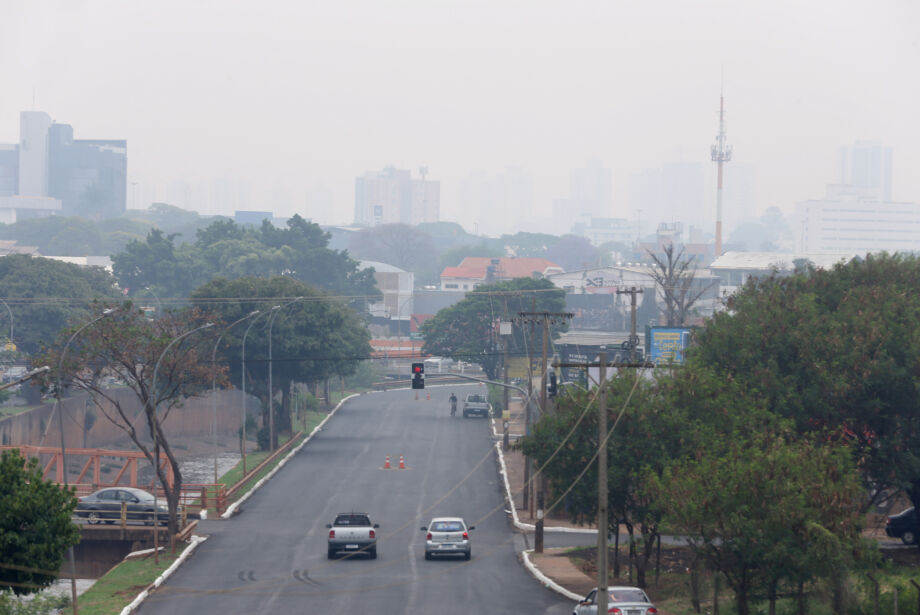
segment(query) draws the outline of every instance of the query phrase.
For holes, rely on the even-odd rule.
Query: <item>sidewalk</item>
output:
[[[578,600],[596,587],[596,581],[580,570],[566,554],[570,547],[546,548],[543,553],[538,554],[528,550],[521,555],[524,565],[540,582],[569,599]],[[525,459],[519,451],[500,451],[503,432],[501,419],[492,419],[493,435],[498,443],[502,469],[505,477],[506,498],[513,506],[513,523],[518,530],[527,533],[532,533],[536,519],[524,505],[523,491]],[[547,514],[544,524],[544,533],[596,534],[594,525],[574,525],[562,510],[554,509]],[[512,444],[525,433],[525,415],[522,402],[513,400],[509,404],[509,436]]]

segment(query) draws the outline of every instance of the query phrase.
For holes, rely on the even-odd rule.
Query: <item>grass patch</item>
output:
[[[297,429],[303,431],[304,435],[300,437],[294,446],[298,445],[302,440],[306,438],[318,424],[328,416],[326,412],[311,411],[307,410],[302,413],[303,417],[302,421],[298,421]],[[234,501],[242,497],[256,483],[273,469],[282,458],[278,458],[275,462],[268,465],[255,475],[249,478],[246,483],[236,494]],[[243,471],[242,460],[220,478],[220,482],[227,485],[234,485],[243,478]],[[250,471],[264,461],[271,454],[267,451],[257,451],[246,456],[246,469]],[[290,436],[279,435],[279,445],[285,444]]]
[[[646,574],[647,592],[661,613],[669,615],[698,615],[691,605],[690,575],[688,571],[693,557],[686,547],[662,546],[660,572],[656,581],[654,559]],[[880,583],[879,613],[894,613],[894,589],[897,588],[899,612],[912,612],[918,602],[918,591],[910,583],[911,579],[920,580],[920,549],[883,550],[880,564],[870,572]],[[873,613],[874,609],[872,598],[874,589],[864,572],[852,572],[845,583],[848,608],[844,613],[851,614]],[[810,615],[832,615],[832,594],[827,582],[819,581],[806,586],[807,601],[805,610]],[[590,577],[596,580],[596,549],[591,547],[574,547],[565,552],[573,564]],[[613,575],[614,550],[610,549],[608,563],[610,567],[609,585],[637,585],[635,570],[629,575],[627,547],[621,544],[620,559],[621,568],[619,578]],[[700,572],[700,593],[701,612],[710,614],[713,610],[714,578],[710,572]],[[733,593],[724,580],[720,583],[719,600],[719,612],[723,615],[737,615]],[[785,596],[776,601],[776,615],[797,615],[798,606],[787,586]],[[763,597],[751,600],[750,609],[751,615],[768,615],[770,603]]]
[[[153,553],[121,562],[102,577],[88,590],[77,598],[80,615],[111,615],[119,612],[163,573],[177,558],[187,545],[178,544],[176,557],[167,551],[160,553],[159,564],[155,563]]]

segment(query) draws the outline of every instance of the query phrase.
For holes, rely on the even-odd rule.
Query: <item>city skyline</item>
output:
[[[103,2],[22,4],[0,6],[0,51],[14,60],[0,75],[0,143],[15,143],[19,110],[41,109],[89,134],[125,139],[133,145],[128,172],[128,208],[188,196],[185,206],[210,215],[233,202],[285,216],[297,213],[325,224],[352,222],[355,178],[370,169],[427,167],[441,181],[441,220],[458,221],[469,231],[490,226],[489,211],[471,215],[462,198],[462,184],[473,174],[496,178],[511,168],[519,170],[518,211],[502,212],[506,227],[551,220],[553,201],[570,195],[571,173],[595,159],[610,169],[612,217],[637,218],[630,190],[632,176],[673,163],[702,164],[705,195],[687,220],[704,227],[715,217],[714,174],[708,151],[718,127],[718,99],[723,68],[728,137],[736,152],[727,169],[747,164],[756,178],[754,195],[745,197],[755,216],[773,205],[790,215],[799,201],[820,197],[839,174],[838,149],[868,138],[893,150],[894,200],[920,201],[920,178],[909,171],[920,166],[920,132],[910,104],[919,94],[916,80],[905,77],[920,56],[910,25],[920,23],[920,8],[906,2],[756,2],[741,7],[729,2],[690,7],[678,2],[626,7],[590,0],[564,9],[553,3],[535,2],[523,13],[510,4],[477,2],[434,5],[411,1],[392,7],[357,1],[321,8],[279,2],[252,16],[240,2],[213,7],[164,1],[155,11],[138,5]]]

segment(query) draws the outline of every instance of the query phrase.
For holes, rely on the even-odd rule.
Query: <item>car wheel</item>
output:
[[[916,544],[917,540],[917,536],[912,530],[907,530],[902,534],[901,538],[902,542],[906,545],[911,545]]]
[[[463,418],[468,418],[469,416],[468,412],[464,411],[463,414]]]
[[[426,560],[430,560],[432,559],[432,555],[430,552],[426,552],[425,554],[425,558]]]
[[[90,511],[86,514],[87,522],[93,525],[100,523],[100,519],[97,511]]]
[[[328,559],[335,559],[336,551],[332,549],[328,549]]]
[[[467,551],[464,555],[464,559],[466,560],[470,560],[471,558],[471,551]]]
[[[377,559],[377,553],[376,548],[373,548],[368,551],[370,559]]]

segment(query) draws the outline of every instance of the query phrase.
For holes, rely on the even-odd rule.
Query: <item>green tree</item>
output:
[[[497,327],[503,315],[504,301],[508,299],[510,317],[522,311],[563,312],[565,305],[564,291],[555,287],[550,281],[527,278],[520,278],[478,287],[475,291],[469,292],[463,300],[450,307],[443,309],[423,324],[421,332],[425,340],[423,353],[479,363],[490,378],[496,378],[502,358]],[[527,348],[522,326],[515,327],[509,351],[512,355],[527,356]],[[554,337],[567,329],[567,322],[552,326],[551,333]]]
[[[624,523],[631,537],[639,532],[640,548],[634,552],[638,586],[646,587],[646,575],[660,530],[661,508],[659,502],[642,488],[649,474],[659,475],[674,455],[679,455],[681,448],[675,418],[664,414],[653,383],[631,371],[615,375],[607,386],[607,422],[611,435],[607,442],[608,462],[608,532],[618,532],[620,523]],[[575,523],[593,522],[597,517],[598,483],[596,455],[600,444],[598,429],[598,398],[596,390],[590,392],[570,388],[556,402],[555,411],[542,417],[535,426],[532,435],[521,440],[523,453],[537,460],[538,467],[547,464],[544,471],[550,480],[556,508],[563,503]]]
[[[290,428],[291,383],[299,382],[315,385],[333,376],[347,376],[355,373],[361,360],[370,357],[369,333],[362,319],[341,300],[287,276],[278,276],[270,278],[249,277],[230,280],[219,278],[195,290],[190,297],[194,305],[213,306],[225,322],[233,322],[257,309],[268,313],[274,305],[283,306],[275,317],[272,329],[272,392],[268,392],[268,361],[267,316],[259,316],[260,320],[250,331],[246,347],[247,390],[260,397],[263,407],[263,425],[267,424],[269,407],[274,408],[276,432]],[[230,367],[231,382],[239,382],[241,378],[242,339],[247,326],[242,325],[225,333],[221,347],[223,359]],[[281,393],[281,405],[272,403]]]
[[[670,529],[684,536],[699,558],[724,577],[734,592],[737,614],[748,615],[753,598],[766,595],[773,603],[781,591],[798,591],[807,581],[839,574],[851,566],[855,555],[868,549],[861,539],[860,484],[847,451],[787,436],[780,433],[748,431],[725,434],[700,450],[699,456],[675,463],[660,476],[648,475],[644,487],[666,511],[665,521]]]
[[[0,589],[7,589],[18,595],[33,593],[52,584],[63,562],[66,550],[79,542],[79,528],[70,520],[77,503],[73,489],[63,490],[54,482],[44,480],[41,466],[37,458],[25,460],[17,449],[3,451],[0,455],[0,560],[4,565],[0,570]]]
[[[38,362],[55,368],[45,377],[45,384],[50,387],[60,379],[64,386],[89,393],[98,413],[124,432],[155,468],[168,504],[170,534],[177,532],[176,512],[182,485],[182,474],[176,454],[162,427],[172,412],[181,411],[183,400],[209,392],[212,382],[224,383],[226,367],[210,362],[210,354],[220,326],[212,326],[180,339],[183,335],[214,320],[213,315],[194,308],[181,311],[168,311],[153,320],[127,301],[98,323],[82,328],[92,320],[86,318],[61,331],[56,343]],[[125,403],[117,391],[105,384],[105,376],[113,376],[133,393],[138,405]],[[154,437],[172,470],[174,481],[169,485],[166,469],[154,462]],[[67,348],[66,343],[78,330],[79,334]],[[157,380],[153,377],[159,361]],[[62,364],[61,359],[65,347],[67,351]],[[98,319],[101,309],[94,314]]]
[[[360,230],[352,236],[349,246],[349,252],[359,258],[369,260],[377,261],[398,267],[416,273],[430,281],[432,272],[438,261],[434,244],[427,234],[407,224],[386,224]]]
[[[4,297],[13,315],[15,343],[20,350],[33,355],[44,345],[50,344],[55,338],[59,330],[66,326],[69,320],[87,312],[87,307],[93,300],[113,298],[117,293],[113,277],[100,267],[83,267],[50,259],[25,255],[8,255],[0,259],[0,297]],[[8,314],[4,308],[0,313],[0,322],[5,322],[0,331],[9,331]]]
[[[852,261],[829,270],[816,270],[783,277],[777,275],[749,282],[698,335],[690,359],[715,371],[724,379],[741,382],[775,412],[794,421],[797,432],[842,435],[863,473],[866,489],[879,498],[888,487],[903,488],[916,506],[920,507],[920,396],[915,381],[920,369],[920,296],[915,292],[920,284],[920,261],[916,257],[882,254]]]
[[[567,234],[560,237],[554,244],[549,246],[545,252],[545,257],[560,266],[567,271],[573,271],[600,266],[601,258],[598,249],[585,237],[571,234]]]

